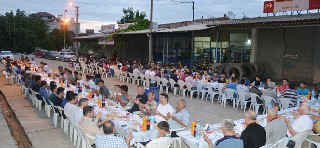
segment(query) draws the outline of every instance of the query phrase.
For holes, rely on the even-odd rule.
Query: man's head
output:
[[[309,115],[310,111],[310,105],[306,103],[304,103],[300,106],[299,110],[299,114],[302,115]]]
[[[98,86],[101,88],[104,87],[104,82],[101,78],[98,82]]]
[[[123,94],[127,94],[128,90],[128,86],[126,85],[121,85],[120,88],[120,92]]]
[[[47,86],[47,81],[41,81],[40,86],[46,88]]]
[[[83,109],[83,115],[89,118],[93,118],[94,116],[94,108],[91,106],[85,106]]]
[[[51,85],[50,84],[50,88],[53,93],[57,93],[57,85],[55,84]]]
[[[245,124],[247,125],[251,123],[256,122],[256,112],[251,110],[249,110],[245,112]]]
[[[256,81],[261,81],[260,76],[256,76]]]
[[[160,103],[163,104],[167,104],[168,103],[168,99],[169,99],[167,94],[165,93],[161,93],[160,96]]]
[[[290,84],[289,82],[289,89],[295,89],[295,85],[292,81]]]
[[[140,95],[144,94],[144,87],[141,85],[140,84],[137,88],[137,93]]]
[[[82,78],[82,74],[80,73],[78,73],[77,78],[79,80],[83,79]]]
[[[301,81],[300,86],[301,89],[305,89],[306,87],[306,82],[305,81]]]
[[[77,77],[78,76],[78,72],[76,71],[74,71],[74,76]]]
[[[40,83],[41,79],[41,76],[40,75],[36,75],[35,77],[35,81],[39,83]]]
[[[241,79],[240,83],[243,85],[245,85],[246,81],[245,79]]]
[[[231,78],[235,78],[235,74],[231,74],[230,78],[231,76]]]
[[[150,91],[148,94],[148,101],[151,102],[155,100],[156,94],[155,93]]]
[[[59,65],[58,70],[60,73],[63,72],[63,68],[64,67],[60,66]]]
[[[59,87],[57,90],[57,94],[59,97],[63,97],[64,95],[64,90],[66,90],[62,87]]]
[[[209,74],[208,73],[207,71],[204,71],[204,74],[205,76]]]
[[[283,85],[286,86],[288,85],[288,79],[283,79],[282,82]]]
[[[267,113],[267,121],[270,122],[274,119],[278,117],[278,111],[274,108],[270,109],[269,109]]]
[[[255,82],[254,86],[257,87],[261,86],[260,85],[260,81],[255,81]]]
[[[76,104],[77,100],[77,98],[78,94],[77,94],[73,92],[69,94],[67,98],[66,98],[68,102],[72,104]]]
[[[224,134],[225,135],[230,135],[230,133],[234,133],[234,124],[232,120],[230,119],[224,119],[221,123],[221,127],[222,131]]]
[[[231,78],[232,83],[237,83],[237,79],[234,77]]]
[[[86,81],[89,81],[91,79],[91,75],[86,75]]]
[[[267,83],[272,82],[272,78],[267,78]]]
[[[115,127],[114,123],[110,120],[106,121],[103,125],[103,128],[104,134],[108,135],[116,133],[115,132]]]
[[[275,85],[275,83],[273,82],[268,82],[267,85],[268,83],[268,88],[274,89]]]
[[[186,107],[186,101],[183,99],[178,99],[177,102],[176,107],[177,111],[180,111]]]
[[[160,134],[167,134],[171,131],[168,130],[170,129],[169,126],[168,122],[164,121],[162,121],[158,123],[157,126],[159,130]]]
[[[88,99],[84,98],[81,98],[78,102],[78,107],[82,108],[82,109],[86,106],[88,106],[89,102],[88,103]]]

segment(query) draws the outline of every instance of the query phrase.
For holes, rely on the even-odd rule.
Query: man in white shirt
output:
[[[47,63],[43,63],[44,67],[44,72],[48,74],[50,71],[48,66]]]
[[[168,99],[169,99],[167,94],[166,93],[162,93],[161,95],[160,93],[160,103],[157,108],[157,109],[154,114],[156,115],[155,117],[155,121],[158,123],[162,121],[167,121],[169,120],[168,113],[173,114],[174,112],[174,111],[173,107],[169,104]]]
[[[95,82],[92,80],[92,76],[88,75],[86,76],[87,86],[87,87],[93,90],[93,89],[97,89],[96,88]]]
[[[136,67],[135,65],[135,69],[133,70],[133,74],[139,74],[140,72],[137,65]]]
[[[294,136],[299,133],[305,131],[312,129],[313,125],[313,121],[312,120],[309,116],[310,111],[310,107],[308,104],[304,103],[299,109],[299,112],[294,112],[293,115],[296,120],[291,124],[290,123],[290,119],[289,119],[282,117],[285,121],[288,126],[288,130],[287,133],[288,137],[293,136]]]
[[[184,74],[186,75],[185,82],[189,82],[193,85],[191,86],[196,86],[196,82],[191,76],[191,72]]]
[[[156,73],[155,72],[153,68],[151,68],[150,76],[155,76]]]
[[[77,110],[76,108],[72,115],[73,120],[76,125],[78,125],[79,122],[83,116],[83,108],[89,104],[88,99],[84,98],[83,98],[78,101],[78,105]]]
[[[77,106],[75,105],[77,101],[77,94],[72,92],[68,97],[65,98],[68,100],[68,101],[64,107],[64,113],[65,115],[69,115],[71,117],[73,113],[77,108]],[[71,118],[70,120],[72,120]]]
[[[145,71],[145,75],[149,74],[149,76],[152,70],[151,66],[150,68]]]

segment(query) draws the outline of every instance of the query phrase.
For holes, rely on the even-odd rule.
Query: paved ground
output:
[[[31,105],[30,101],[26,99],[21,93],[21,86],[13,85],[4,85],[4,79],[2,74],[0,80],[0,89],[6,97],[8,103],[14,111],[20,123],[32,144],[33,147],[37,148],[41,148],[45,147],[52,148],[60,147],[67,148],[71,148],[75,146],[70,142],[69,137],[65,135],[63,131],[60,127],[60,117],[58,120],[58,126],[59,127],[55,128],[52,123],[52,115],[49,119],[45,114],[44,107],[42,107],[42,111],[40,111]],[[0,128],[0,135],[4,134],[7,131]],[[4,70],[4,65],[0,64],[0,71]],[[8,138],[10,135],[10,133],[5,134]],[[2,122],[4,120],[0,120],[1,124]],[[0,145],[2,143],[0,138]],[[0,146],[1,148],[4,146]]]
[[[244,117],[244,113],[242,109],[237,110],[233,110],[231,105],[226,105],[226,109],[215,101],[212,105],[211,101],[204,101],[196,99],[190,99],[190,96],[185,97],[187,101],[187,109],[189,112],[191,116],[191,121],[195,121],[200,119],[203,126],[206,123],[214,124],[212,123],[218,123],[224,119],[233,119],[233,120],[242,118]],[[137,96],[136,95],[136,85],[129,84],[121,82],[115,78],[104,78],[105,82],[109,89],[109,90],[114,91],[114,85],[121,85],[125,84],[128,85],[129,89],[129,95]],[[36,63],[40,63],[40,61],[43,61],[47,63],[50,69],[53,69],[53,71],[57,71],[57,67],[61,65],[61,66],[66,67],[74,71],[74,69],[70,67],[68,63],[54,60],[47,60],[43,58],[35,58]],[[169,95],[169,101],[172,106],[175,107],[177,99],[182,98],[184,97],[182,96],[178,95],[174,96],[171,92]],[[33,56],[28,55],[29,59],[35,56]],[[21,55],[17,56],[19,55],[16,56],[17,58]],[[85,76],[84,74],[83,77]]]
[[[17,145],[10,132],[10,129],[8,127],[6,120],[5,120],[3,115],[3,111],[0,105],[0,132],[1,130],[0,135],[0,143],[2,148],[16,148],[17,146]]]

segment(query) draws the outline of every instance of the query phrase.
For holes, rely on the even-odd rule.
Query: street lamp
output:
[[[65,44],[66,40],[65,42],[66,38],[65,40],[65,34],[66,26],[69,20],[66,20],[67,10],[64,10],[64,22],[62,26],[65,26],[63,27],[64,31],[64,45],[63,49],[66,49],[66,42]]]
[[[193,17],[193,22],[194,20],[194,16],[195,18],[194,11],[195,7],[194,6],[194,1],[181,1],[171,0],[172,2],[181,3],[192,3]]]
[[[69,5],[75,7],[76,9],[76,39],[78,37],[78,33],[79,27],[78,22],[79,10],[79,6],[74,5],[73,3],[69,3]],[[78,47],[79,49],[78,44],[78,38],[76,41],[76,57],[80,56],[78,54]]]
[[[153,23],[153,0],[151,0],[151,4],[150,19],[150,28],[149,43],[149,62],[152,62],[153,60],[153,56],[152,41],[152,37]]]

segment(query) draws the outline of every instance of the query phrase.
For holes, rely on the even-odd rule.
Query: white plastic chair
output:
[[[227,101],[228,100],[232,100],[233,102],[233,109],[235,109],[235,100],[234,96],[235,90],[233,89],[228,88],[226,89],[225,90],[225,98],[221,101],[223,101],[223,104],[224,108]]]
[[[189,93],[190,91],[190,94],[193,86],[190,82],[185,82],[186,88],[187,86],[186,90],[187,96]]]
[[[275,102],[277,101],[272,97],[263,95],[261,97],[264,102],[264,107],[263,114],[265,114],[267,112],[269,104],[271,104],[272,100]]]
[[[53,123],[56,128],[57,126],[57,122],[59,114],[60,113],[55,112],[55,108],[58,109],[60,108],[55,107],[51,101],[49,99],[49,103],[53,111]],[[63,128],[63,118],[61,115],[61,128]]]
[[[285,137],[281,139],[272,146],[272,147],[277,148],[285,148],[289,140],[289,138],[287,137]]]
[[[251,103],[249,108],[250,110],[252,106],[252,109],[256,111],[256,114],[258,114],[259,107],[264,105],[262,104],[258,104],[256,98],[261,99],[260,96],[256,95],[258,94],[253,93],[249,93],[249,95],[251,99]]]
[[[291,101],[287,98],[278,98],[280,110],[284,110],[289,108],[290,106]]]
[[[241,107],[242,110],[242,107],[245,113],[246,107],[248,102],[251,102],[249,101],[244,100],[246,99],[246,97],[247,93],[243,91],[237,91],[237,106],[236,111],[238,108],[240,103]]]
[[[169,78],[169,82],[171,87],[171,91],[173,88],[173,92],[175,96],[176,94],[176,93],[178,89],[179,88],[174,85],[177,84],[173,79]]]
[[[77,131],[79,134],[80,135],[82,148],[92,148],[91,146],[88,138],[93,139],[94,141],[95,137],[93,137],[84,133],[83,130],[84,129],[82,129],[78,126],[76,126]],[[80,141],[79,139],[78,142]]]
[[[51,107],[47,102],[43,96],[41,96],[42,98],[41,104],[42,106],[42,101],[45,102],[45,111],[48,117],[50,117],[51,111]]]
[[[319,141],[315,141],[308,139],[308,135],[312,136],[316,136],[319,137],[320,135],[320,134],[316,134],[310,133],[307,135],[306,141],[310,142],[309,143],[309,146],[307,147],[311,148],[311,144],[313,144],[318,148],[320,148],[320,142]]]
[[[11,76],[5,71],[3,71],[3,73],[5,76],[6,77],[5,84],[9,84],[11,80],[11,84],[14,85],[14,77],[16,76]]]
[[[157,86],[158,86],[160,90],[158,91],[162,92],[163,90],[161,82],[161,78],[159,76],[155,76],[155,81],[157,82]]]
[[[159,137],[161,138],[157,138],[151,141],[145,146],[144,146],[140,143],[138,143],[138,148],[168,148],[172,145],[172,141],[173,142],[171,138],[165,137]]]
[[[294,136],[293,137],[289,137],[289,140],[291,140],[295,141],[295,148],[301,148],[302,143],[305,139],[306,140],[308,133],[312,132],[310,131],[312,130],[308,130],[306,131],[300,132]]]
[[[185,93],[187,89],[183,86],[185,86],[185,82],[182,80],[178,80],[179,89],[179,93],[183,95],[184,97],[185,95]]]
[[[162,89],[165,87],[167,95],[168,93],[169,88],[168,83],[169,83],[167,79],[165,78],[161,78],[162,85]]]
[[[145,80],[144,81],[144,85],[145,87],[149,87],[149,83],[150,75],[149,74],[145,74],[144,76]]]
[[[198,93],[197,100],[199,97],[201,92],[201,99],[202,101],[208,92],[208,90],[206,90],[202,84],[202,82],[197,82],[196,86],[197,84],[197,95]]]

